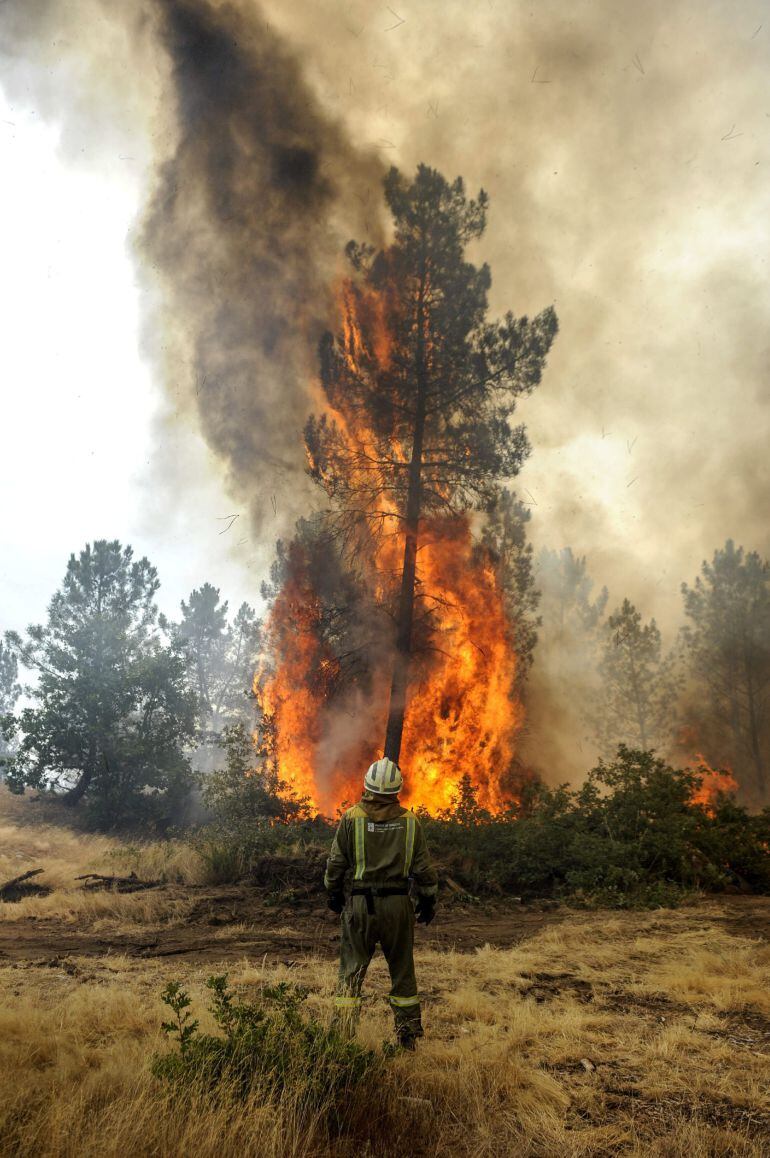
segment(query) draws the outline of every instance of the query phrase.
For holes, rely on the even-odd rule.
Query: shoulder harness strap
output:
[[[406,817],[405,842],[405,850],[404,877],[408,877],[410,870],[414,852],[416,821],[415,817],[408,813]]]
[[[354,843],[355,859],[354,880],[362,880],[366,867],[365,846],[365,828],[366,820],[365,816],[356,816],[354,819]]]

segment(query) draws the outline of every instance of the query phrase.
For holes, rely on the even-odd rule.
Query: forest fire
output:
[[[738,791],[739,785],[732,772],[729,768],[715,769],[711,767],[701,753],[697,753],[698,771],[701,776],[701,783],[690,799],[690,803],[704,808],[709,815],[714,815],[718,800],[721,795],[731,795]]]
[[[434,813],[451,806],[463,777],[469,776],[481,806],[495,813],[513,798],[503,785],[514,755],[516,734],[523,724],[523,709],[516,693],[516,660],[501,587],[490,554],[474,543],[470,515],[453,513],[421,519],[417,570],[415,666],[407,703],[401,760],[405,775],[405,801]],[[307,797],[315,808],[329,815],[358,797],[365,763],[382,754],[393,651],[377,664],[367,692],[356,700],[356,722],[349,730],[366,735],[360,743],[340,744],[332,764],[321,771],[318,752],[327,746],[332,720],[337,730],[338,666],[332,649],[324,642],[320,599],[302,551],[295,545],[288,561],[288,574],[270,612],[266,630],[267,666],[255,679],[255,693],[271,731],[277,772],[296,794]],[[367,528],[355,562],[376,602],[387,615],[403,550],[403,523],[380,477],[374,436],[341,391],[324,403],[324,419],[344,443],[356,477],[346,481],[368,497]],[[339,295],[342,353],[352,372],[369,363],[385,371],[392,356],[382,304],[375,296],[357,294],[345,282]],[[323,476],[324,466],[309,455],[311,469]],[[395,444],[392,456],[404,460],[403,448]]]
[[[321,735],[321,709],[327,698],[335,667],[334,659],[319,638],[317,629],[321,613],[319,601],[300,551],[294,546],[290,553],[290,575],[276,599],[266,629],[267,650],[274,660],[274,669],[267,678],[263,672],[257,672],[254,679],[254,692],[269,728],[263,738],[272,749],[280,776],[289,786],[293,795],[319,804],[315,776],[315,751]]]
[[[429,529],[421,562],[423,585],[436,604],[438,653],[425,679],[412,691],[404,737],[404,762],[414,786],[410,791],[409,802],[432,810],[449,807],[461,777],[467,774],[476,788],[480,805],[495,813],[511,799],[501,781],[513,758],[515,736],[523,723],[523,709],[515,694],[516,658],[511,645],[503,598],[489,558],[475,557],[468,520],[463,517]]]
[[[683,725],[679,731],[677,745],[688,767],[695,771],[701,778],[699,786],[694,790],[690,799],[690,805],[703,807],[709,815],[713,815],[720,795],[731,795],[739,792],[739,785],[729,765],[724,764],[719,768],[714,768],[700,749],[697,729],[690,725]]]

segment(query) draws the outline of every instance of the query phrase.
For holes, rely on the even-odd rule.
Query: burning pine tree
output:
[[[412,184],[393,168],[385,181],[385,197],[394,221],[393,243],[380,250],[352,242],[346,247],[352,273],[339,287],[340,330],[323,338],[320,351],[323,412],[309,419],[304,433],[311,476],[324,487],[331,504],[313,531],[305,524],[278,577],[269,631],[278,642],[270,671],[258,681],[258,695],[276,723],[276,753],[282,777],[327,810],[348,794],[364,760],[382,751],[409,769],[410,800],[432,808],[448,806],[464,774],[478,787],[480,804],[495,809],[507,798],[505,779],[514,758],[514,737],[523,720],[517,690],[514,636],[488,537],[483,547],[473,535],[499,500],[501,483],[517,473],[530,450],[523,427],[511,423],[517,399],[537,386],[558,325],[552,307],[533,318],[487,319],[490,272],[467,261],[464,249],[485,231],[487,194],[469,201],[460,178],[451,184],[435,171],[421,165]],[[329,588],[329,571],[357,594],[340,606]],[[311,668],[320,655],[332,683]],[[354,724],[340,724],[340,706]],[[353,679],[343,678],[352,656]],[[289,725],[303,719],[302,735]],[[303,591],[300,603],[289,593]]]

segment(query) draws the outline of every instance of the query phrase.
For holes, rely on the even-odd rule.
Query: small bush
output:
[[[243,1100],[256,1091],[269,1100],[288,1094],[303,1112],[322,1117],[327,1127],[335,1131],[342,1129],[354,1091],[364,1082],[375,1085],[384,1061],[383,1056],[362,1047],[332,1026],[328,1027],[302,1009],[308,991],[285,982],[263,989],[255,1002],[240,1000],[228,987],[226,976],[211,976],[206,983],[211,993],[210,1009],[220,1033],[216,1035],[203,1033],[190,1013],[191,999],[176,981],[168,984],[161,997],[174,1017],[163,1023],[163,1030],[176,1041],[176,1051],[154,1058],[151,1070],[156,1077],[168,1083],[177,1094],[218,1093]]]
[[[237,845],[221,839],[207,838],[197,841],[195,846],[200,855],[205,867],[206,882],[210,884],[225,884],[237,882],[244,875],[244,867],[241,849]]]
[[[311,812],[307,800],[294,796],[287,782],[280,780],[274,760],[265,749],[255,746],[251,735],[241,723],[224,728],[221,742],[225,755],[225,767],[201,777],[202,794],[204,802],[220,823],[234,827],[245,825],[284,824],[310,818]]]
[[[307,876],[303,870],[309,846],[321,844],[325,850],[333,835],[331,825],[320,816],[313,818],[307,802],[292,795],[287,784],[280,779],[268,752],[263,747],[255,746],[250,735],[241,724],[224,730],[222,745],[225,750],[225,767],[200,778],[203,799],[214,820],[190,836],[191,843],[204,862],[208,884],[232,883],[247,877],[260,884],[265,860],[273,863],[267,877],[274,884],[276,859],[293,858],[293,865],[287,865],[288,878],[280,881],[284,888],[301,881],[292,878]],[[324,871],[322,866],[313,878],[319,886]]]

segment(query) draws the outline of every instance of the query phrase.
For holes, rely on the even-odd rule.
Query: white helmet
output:
[[[364,782],[365,789],[375,793],[384,794],[397,794],[402,786],[402,776],[398,765],[386,757],[372,763],[365,775]]]

